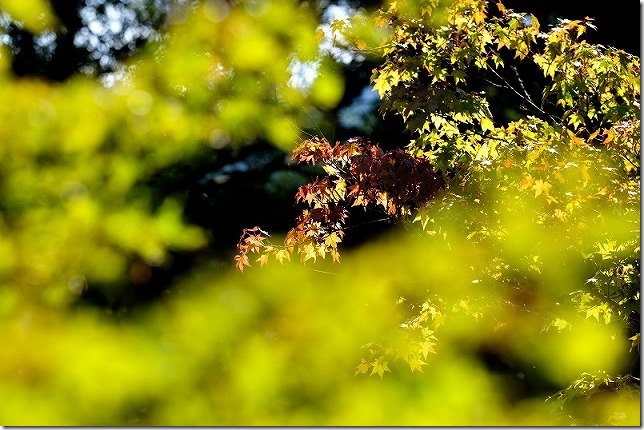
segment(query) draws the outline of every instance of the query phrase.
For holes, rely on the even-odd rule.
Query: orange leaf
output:
[[[236,267],[242,272],[243,272],[244,266],[250,266],[250,264],[247,255],[243,254],[241,255],[237,255],[233,258],[236,262]]]

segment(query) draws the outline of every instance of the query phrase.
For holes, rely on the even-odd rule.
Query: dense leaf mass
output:
[[[248,264],[247,253],[259,252],[262,265],[273,252],[278,259],[297,251],[305,261],[330,253],[338,261],[337,245],[342,239],[347,206],[376,206],[392,218],[428,234],[427,253],[444,243],[447,255],[461,240],[467,252],[482,256],[464,265],[477,288],[446,292],[431,282],[426,291],[401,294],[398,303],[409,312],[400,327],[399,337],[364,345],[368,354],[357,366],[356,374],[384,375],[396,360],[404,360],[412,370],[423,371],[449,322],[463,312],[482,324],[491,318],[495,321],[494,331],[505,332],[504,326],[518,329],[517,312],[541,326],[540,333],[528,334],[536,340],[554,333],[572,342],[569,333],[607,344],[619,337],[627,347],[613,357],[639,351],[640,255],[640,59],[616,48],[590,44],[582,39],[589,29],[596,30],[592,19],[560,20],[544,30],[534,14],[515,11],[498,1],[460,0],[445,2],[429,0],[420,2],[389,2],[372,17],[374,26],[388,30],[388,37],[370,43],[360,18],[344,34],[358,50],[383,59],[370,78],[381,99],[381,113],[399,115],[412,138],[404,149],[385,151],[359,138],[331,146],[325,139],[309,139],[293,150],[293,158],[301,163],[321,163],[328,175],[300,188],[295,201],[309,205],[287,236],[283,248],[266,244],[259,228],[245,232],[238,246],[237,266],[241,269]],[[557,383],[568,386],[549,398],[562,412],[583,395],[589,398],[602,389],[614,390],[620,399],[629,399],[639,386],[637,366],[588,373],[583,365],[560,372]],[[585,335],[582,328],[590,320],[607,327],[606,335]],[[492,104],[500,99],[507,102],[505,114]],[[577,358],[592,367],[591,357]]]

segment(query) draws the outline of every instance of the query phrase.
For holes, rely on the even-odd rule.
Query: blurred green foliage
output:
[[[87,282],[113,282],[127,275],[128,263],[134,255],[153,267],[164,264],[170,250],[188,250],[205,246],[206,238],[198,228],[182,224],[182,202],[170,198],[156,205],[146,181],[167,166],[195,156],[204,148],[236,145],[261,136],[286,150],[296,143],[305,106],[310,103],[307,94],[289,86],[287,69],[294,55],[308,60],[316,54],[315,20],[312,12],[296,2],[243,4],[235,8],[211,0],[192,11],[187,3],[173,12],[167,40],[136,57],[127,76],[108,88],[90,77],[78,76],[60,85],[33,78],[16,79],[9,73],[9,52],[2,52],[1,97],[5,102],[0,111],[2,123],[2,176],[0,180],[3,261],[1,276],[8,280],[7,295],[56,307],[71,301],[82,290],[66,288],[70,279],[85,278]],[[328,105],[337,102],[337,95],[316,92],[315,101]],[[321,70],[328,79],[339,80],[332,70]],[[258,51],[255,38],[269,44]]]
[[[6,47],[0,54],[0,224],[0,421],[4,425],[68,426],[313,425],[640,425],[639,382],[625,371],[639,355],[621,309],[607,307],[606,295],[587,287],[589,275],[611,287],[610,280],[621,279],[630,293],[639,268],[631,266],[639,239],[637,177],[621,157],[580,150],[559,158],[547,149],[539,152],[539,164],[550,160],[559,170],[533,169],[529,180],[520,166],[535,162],[534,151],[510,150],[499,161],[514,160],[507,171],[482,167],[471,172],[477,186],[443,196],[419,215],[419,220],[343,255],[341,266],[330,262],[273,264],[241,273],[205,261],[174,281],[170,294],[126,316],[76,304],[91,284],[135,284],[142,268],[168,265],[172,252],[207,249],[210,239],[203,230],[183,221],[183,201],[175,196],[158,199],[149,185],[150,178],[167,167],[200,154],[262,138],[287,151],[301,139],[301,124],[310,121],[306,107],[332,108],[342,96],[342,78],[332,61],[321,61],[318,77],[310,89],[288,86],[291,60],[312,61],[318,54],[317,20],[310,4],[286,0],[240,2],[234,6],[219,0],[206,0],[173,8],[166,37],[132,58],[126,75],[109,86],[87,76],[76,76],[62,83],[12,76]],[[21,17],[41,17],[25,24],[37,29],[56,24],[42,1],[10,11]],[[387,33],[362,27],[356,32],[373,44]],[[542,148],[565,147],[572,141],[554,136]],[[631,141],[612,128],[616,152]],[[570,163],[591,166],[589,170],[569,169]],[[547,198],[558,198],[560,214]],[[525,131],[544,126],[532,120]],[[525,139],[543,139],[549,133],[538,133]],[[555,173],[568,179],[555,182]]]

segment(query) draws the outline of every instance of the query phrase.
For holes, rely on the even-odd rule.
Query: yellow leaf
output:
[[[445,323],[445,318],[443,314],[439,312],[435,314],[432,319],[433,321],[433,328],[436,329]]]
[[[550,188],[551,188],[551,184],[547,182],[540,179],[536,180],[532,188],[535,192],[535,197],[536,197],[542,194],[547,195]]]
[[[480,124],[483,131],[492,130],[494,129],[494,125],[491,119],[486,117],[485,117],[481,120]]]
[[[340,243],[342,240],[339,236],[337,232],[334,232],[330,234],[325,238],[325,244],[330,247],[332,248],[336,248],[338,243]]]
[[[409,356],[408,356],[406,361],[407,361],[409,365],[412,372],[416,370],[417,370],[422,373],[423,373],[422,365],[425,365],[426,363],[420,359],[415,355],[411,355]]]
[[[312,258],[315,262],[318,254],[315,246],[313,243],[309,243],[305,245],[304,244],[304,249],[303,251],[304,253],[302,258],[304,262]]]
[[[388,367],[388,362],[381,361],[382,357],[381,357],[377,359],[371,364],[373,366],[372,371],[370,375],[376,374],[376,373],[382,378],[385,371],[390,371]]]
[[[586,318],[588,318],[592,316],[595,317],[599,322],[599,314],[600,308],[596,306],[594,306],[586,311]]]
[[[562,221],[565,221],[567,217],[567,216],[566,212],[565,212],[560,209],[555,209],[554,213],[554,217]]]
[[[356,367],[356,371],[354,375],[354,376],[360,374],[365,374],[368,372],[369,368],[369,363],[367,363],[364,359],[360,359],[362,360],[360,364],[357,366]]]
[[[482,144],[477,151],[475,157],[476,160],[484,160],[488,159],[489,155],[489,146],[486,144]]]
[[[577,37],[579,38],[586,30],[587,29],[583,26],[578,26],[577,29]]]
[[[429,353],[436,354],[436,352],[433,347],[435,343],[428,341],[424,341],[421,346],[421,351],[425,359]]]
[[[337,250],[331,248],[330,253],[332,257],[333,261],[339,263],[340,261],[340,256]]]
[[[325,258],[327,252],[327,248],[323,246],[317,246],[316,249],[317,254],[323,258]]]
[[[573,326],[570,323],[565,320],[560,318],[556,318],[552,325],[556,327],[559,331],[561,331],[567,328],[569,329]]]
[[[346,183],[344,179],[338,179],[335,184],[334,191],[336,193],[337,193],[339,198],[341,199],[345,198],[346,194]]]
[[[318,42],[318,43],[322,41],[324,39],[325,35],[324,31],[320,28],[318,28],[316,32],[316,38]]]
[[[600,129],[598,129],[592,133],[588,138],[588,141],[591,141],[596,138],[600,131]]]
[[[278,251],[275,254],[276,259],[282,264],[284,259],[290,261],[290,256],[289,252],[286,249],[282,249]]]
[[[268,254],[263,254],[255,261],[260,263],[260,267],[262,267],[268,262],[268,258],[269,258]]]
[[[534,179],[531,175],[527,175],[527,176],[522,178],[521,183],[519,190],[522,191],[526,189],[531,188],[534,184]]]
[[[376,198],[376,203],[382,205],[385,210],[387,210],[388,206],[388,197],[386,192],[379,192]]]
[[[579,126],[584,124],[585,122],[583,118],[580,114],[576,113],[572,113],[568,118],[568,124],[572,125],[574,129],[577,129]]]
[[[567,130],[569,138],[571,139],[573,144],[582,145],[585,143],[584,139],[575,135],[572,131],[568,130]],[[575,114],[574,114],[570,116],[572,117],[573,115],[577,115]]]
[[[629,352],[631,352],[636,346],[639,347],[640,343],[640,333],[638,333],[628,339],[631,340],[632,344],[630,349]]]

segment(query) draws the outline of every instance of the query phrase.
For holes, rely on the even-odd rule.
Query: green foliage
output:
[[[361,138],[333,144],[320,137],[297,144],[309,105],[330,109],[342,95],[341,79],[331,62],[321,61],[319,78],[309,90],[288,86],[291,59],[314,60],[317,54],[316,19],[308,5],[285,0],[227,3],[210,0],[182,5],[173,12],[165,39],[132,59],[125,76],[107,84],[81,76],[56,84],[11,75],[7,50],[0,53],[0,109],[0,378],[0,422],[9,425],[113,426],[124,425],[290,425],[299,426],[394,425],[640,425],[639,379],[630,373],[639,359],[639,224],[640,184],[639,59],[614,49],[588,45],[580,39],[591,21],[563,22],[543,32],[535,17],[480,0],[390,2],[374,14],[363,13],[344,27],[346,43],[382,62],[372,76],[384,113],[401,115],[413,138],[406,149],[386,150]],[[327,174],[298,189],[297,201],[306,207],[291,233],[270,237],[259,227],[245,231],[237,261],[240,270],[252,263],[248,256],[258,251],[261,269],[238,272],[205,261],[174,281],[167,296],[129,316],[77,304],[89,285],[134,287],[141,270],[168,264],[173,251],[204,250],[209,240],[204,231],[182,220],[183,194],[156,195],[150,183],[163,168],[256,138],[265,138],[279,148],[292,150],[298,162],[322,164]],[[400,225],[392,232],[338,257],[353,209],[377,210]],[[520,118],[495,118],[491,88],[502,89],[516,96]],[[519,73],[527,63],[543,78],[539,104]],[[35,9],[11,10],[22,19],[45,5],[34,1]],[[31,27],[55,24],[40,13]],[[288,260],[297,251],[307,265]],[[283,263],[266,265],[269,256]]]
[[[171,250],[195,250],[207,244],[202,230],[182,223],[183,196],[163,196],[160,205],[149,186],[150,178],[168,166],[197,157],[207,151],[264,137],[277,146],[290,149],[300,137],[299,124],[308,104],[315,102],[304,91],[289,87],[287,69],[293,55],[308,59],[316,53],[315,21],[313,12],[294,2],[285,2],[275,5],[266,4],[256,11],[248,5],[231,8],[223,2],[205,2],[193,11],[187,4],[174,11],[166,40],[134,59],[125,76],[107,87],[95,80],[80,75],[61,85],[34,79],[15,79],[9,71],[9,54],[5,48],[0,57],[0,97],[13,101],[0,107],[1,128],[0,225],[0,248],[4,257],[0,266],[0,283],[8,285],[6,294],[18,300],[33,300],[55,306],[74,301],[83,289],[66,287],[72,278],[91,283],[128,282],[128,267],[140,258],[149,266],[164,266]],[[316,96],[326,107],[338,100]],[[321,69],[329,79],[340,79],[330,70]]]

